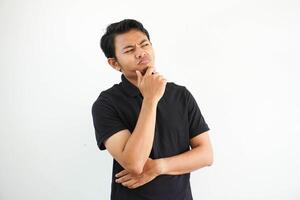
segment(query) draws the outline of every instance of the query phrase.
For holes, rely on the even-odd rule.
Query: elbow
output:
[[[138,175],[142,174],[143,170],[140,168],[129,168],[128,170],[130,173],[131,174],[134,176],[138,176]]]
[[[207,166],[211,166],[212,165],[214,161],[213,154],[210,154],[210,156],[208,156],[207,161]]]
[[[122,167],[126,170],[131,174],[135,176],[142,174],[145,162],[141,159],[137,158],[131,154],[127,155],[125,153],[122,158]]]
[[[140,163],[136,162],[131,162],[133,163],[128,163],[126,169],[129,173],[135,176],[142,174],[144,165]]]

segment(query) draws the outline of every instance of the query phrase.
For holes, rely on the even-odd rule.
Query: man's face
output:
[[[115,54],[119,65],[124,75],[129,78],[136,79],[136,70],[140,71],[143,75],[146,71],[148,66],[153,66],[154,68],[155,57],[151,42],[148,39],[146,35],[142,32],[138,30],[133,29],[123,34],[120,34],[115,37]]]

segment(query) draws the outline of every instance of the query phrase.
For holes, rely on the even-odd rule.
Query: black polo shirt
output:
[[[189,143],[190,139],[210,129],[205,121],[195,100],[190,92],[183,86],[178,85],[172,82],[168,82],[164,94],[158,103],[157,110],[154,139],[150,157],[155,159],[173,156],[186,152],[190,149]],[[93,120],[97,144],[100,150],[106,149],[102,142],[120,130],[127,129],[131,132],[134,130],[142,104],[143,98],[138,88],[126,79],[122,73],[121,78],[121,82],[102,92],[93,104],[92,109]],[[190,185],[190,173],[179,175],[162,175],[157,177],[148,183],[135,189],[130,189],[115,182],[115,174],[123,170],[122,166],[114,159],[113,166],[111,188],[111,200],[193,200]]]

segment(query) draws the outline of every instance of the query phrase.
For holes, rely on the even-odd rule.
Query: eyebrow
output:
[[[123,50],[127,49],[128,48],[133,48],[135,46],[133,45],[128,45],[124,47]],[[143,40],[138,44],[140,45],[145,42],[149,40],[145,39]]]

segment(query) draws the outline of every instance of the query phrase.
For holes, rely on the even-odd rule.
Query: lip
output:
[[[149,63],[151,61],[148,59],[143,59],[139,61],[138,64],[139,65],[140,65],[143,64],[141,65]]]

